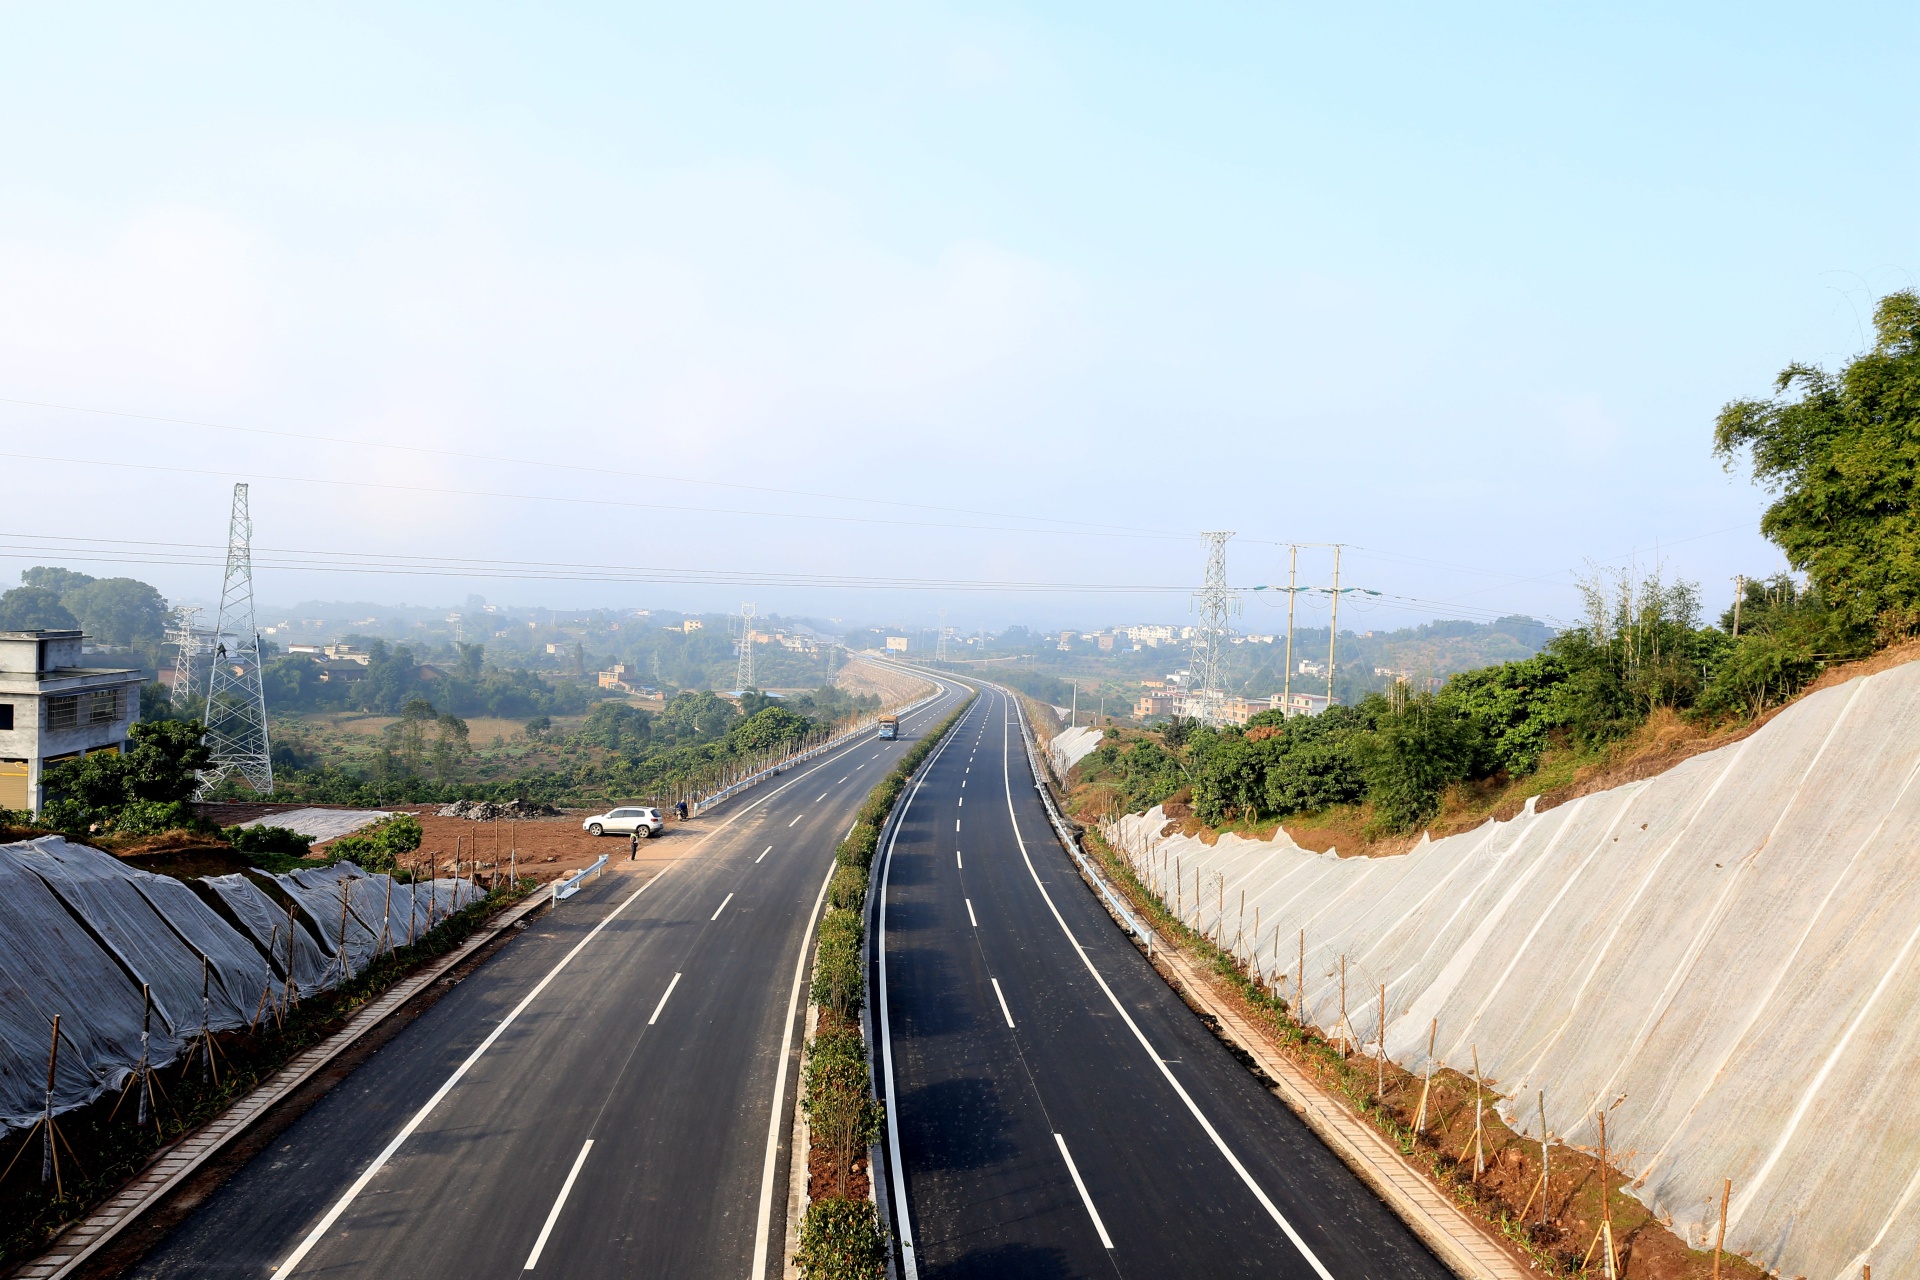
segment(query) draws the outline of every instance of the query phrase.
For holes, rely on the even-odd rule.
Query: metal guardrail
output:
[[[1035,785],[1057,836],[1098,890],[1123,926],[1146,945],[1148,957],[1153,955],[1154,931],[1143,926],[1082,850],[1078,837],[1059,812],[1043,778],[1044,766],[1023,707],[1015,697],[1014,703],[1035,780]]]
[[[736,780],[713,794],[694,800],[689,813],[697,814],[737,793],[809,759],[842,746],[872,731],[877,725],[877,718],[857,724],[854,729],[793,755],[784,757],[776,763]],[[937,691],[931,695],[903,707],[893,714],[903,717],[914,713],[943,696]]]
[[[578,892],[583,883],[590,875],[597,876],[602,873],[605,865],[608,861],[608,856],[603,854],[592,864],[564,880],[552,882],[550,905],[554,905]]]

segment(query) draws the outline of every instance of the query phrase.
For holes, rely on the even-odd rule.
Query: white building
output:
[[[100,668],[82,666],[82,633],[77,630],[0,631],[0,807],[38,812],[42,805],[41,776],[46,765],[102,751],[124,751],[132,722],[138,717],[141,673],[138,669]]]

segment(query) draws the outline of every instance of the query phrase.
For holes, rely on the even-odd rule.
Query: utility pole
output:
[[[1208,555],[1203,587],[1194,596],[1202,618],[1193,640],[1191,664],[1193,681],[1198,687],[1197,696],[1189,702],[1192,712],[1213,725],[1220,722],[1224,692],[1223,683],[1230,616],[1240,611],[1239,595],[1229,589],[1226,579],[1225,547],[1234,534],[1231,530],[1202,533],[1208,544]]]
[[[1736,587],[1736,593],[1734,601],[1733,616],[1732,636],[1738,638],[1740,631],[1741,611],[1745,590],[1745,582],[1744,575],[1736,575],[1735,579]]]
[[[1334,544],[1334,549],[1328,671],[1327,698],[1327,709],[1331,709],[1334,704],[1335,651],[1337,640],[1337,625],[1338,605],[1340,596],[1339,579],[1341,544]]]
[[[736,685],[743,693],[754,686],[754,668],[752,638],[755,605],[749,601],[741,606],[742,631],[737,666]]]
[[[1290,544],[1289,583],[1288,591],[1286,661],[1283,676],[1283,717],[1291,716],[1293,710],[1290,695],[1290,683],[1294,668],[1293,648],[1294,632],[1294,616],[1297,576],[1297,557],[1299,548],[1297,544]]]
[[[251,525],[247,483],[234,485],[226,566],[218,619],[209,639],[212,648],[205,713],[206,741],[212,756],[209,768],[201,774],[197,795],[205,798],[228,775],[238,773],[258,793],[271,794],[273,783],[255,612],[250,551]]]

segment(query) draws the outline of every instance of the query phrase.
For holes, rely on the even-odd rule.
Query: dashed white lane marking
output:
[[[676,972],[673,977],[649,1019],[647,1025],[651,1026],[655,1024],[670,996],[683,975]]]
[[[844,783],[850,779],[850,775],[842,777],[836,785],[839,785],[840,783]],[[824,794],[822,798],[824,800]]]
[[[957,807],[964,807],[964,796],[958,799]]]
[[[523,1269],[529,1271],[535,1268],[586,1158],[593,1145],[593,1139],[587,1139],[568,1174]]]
[[[789,828],[793,827],[805,814],[796,814],[794,818],[788,824]]]
[[[735,894],[730,892],[723,901],[710,918],[710,922],[715,921]]]
[[[956,865],[957,869],[963,869],[963,863],[960,849],[956,851]]]
[[[754,860],[756,865],[769,853],[770,853],[773,846],[769,846]]]
[[[1064,1141],[1062,1135],[1055,1133],[1056,1142],[1085,1207],[1091,1218],[1104,1248],[1112,1250],[1114,1245],[1091,1198]]]
[[[827,797],[827,793],[822,793],[822,796],[816,798],[816,804],[823,802]],[[844,777],[841,781],[845,781]]]
[[[1013,1028],[1015,1024],[997,979],[990,979],[1003,1012],[1004,1017],[1009,1028]]]
[[[978,928],[977,918],[971,904],[970,899],[964,899],[971,923],[973,927]]]
[[[955,829],[957,834],[961,829],[960,820],[956,819]]]

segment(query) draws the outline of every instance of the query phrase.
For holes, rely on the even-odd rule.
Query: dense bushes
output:
[[[84,833],[95,825],[127,834],[143,834],[196,825],[197,820],[186,802],[198,786],[197,771],[211,764],[211,753],[203,742],[204,728],[198,721],[167,721],[133,724],[126,752],[103,751],[52,765],[42,775],[45,797],[40,822],[51,829]]]
[[[398,870],[401,857],[417,849],[423,840],[423,829],[417,818],[408,813],[399,813],[375,825],[336,839],[328,847],[328,852],[337,858],[353,861],[364,870],[376,873],[392,873]]]

